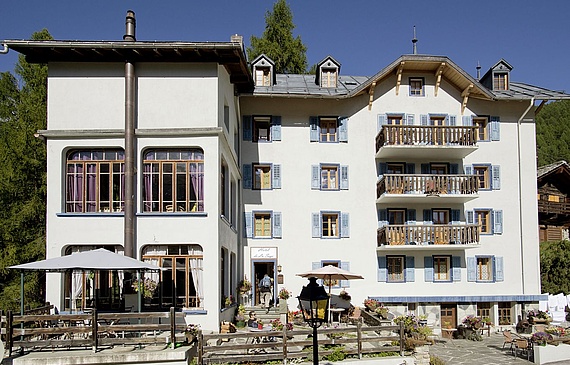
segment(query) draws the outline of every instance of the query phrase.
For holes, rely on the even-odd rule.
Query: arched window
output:
[[[124,151],[117,149],[109,149],[107,150],[74,150],[67,153],[66,166],[66,212],[82,213],[89,212],[121,212],[124,208]]]
[[[144,212],[204,212],[203,180],[204,176],[204,155],[202,149],[169,149],[167,150],[149,150],[144,153],[143,170],[143,206]]]

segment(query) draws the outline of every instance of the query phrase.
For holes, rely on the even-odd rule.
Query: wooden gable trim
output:
[[[368,110],[371,110],[373,101],[374,92],[376,85],[376,81],[374,81],[370,87],[369,90],[369,97]]]
[[[401,62],[397,71],[396,91],[396,95],[399,95],[399,89],[401,84],[401,80],[405,64],[405,62]]]
[[[471,90],[474,86],[475,85],[471,84],[465,88],[462,93],[463,100],[461,109],[461,113],[463,116],[466,106]]]

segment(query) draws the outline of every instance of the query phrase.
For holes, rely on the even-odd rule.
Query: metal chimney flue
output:
[[[136,41],[136,22],[135,15],[134,11],[130,10],[127,11],[126,20],[126,32],[124,36],[123,35],[123,40],[128,41]]]

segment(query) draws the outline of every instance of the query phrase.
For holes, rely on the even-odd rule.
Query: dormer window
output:
[[[315,79],[315,83],[322,88],[337,88],[338,84],[340,65],[335,59],[329,56],[317,64],[317,70]]]
[[[270,82],[271,78],[270,76],[271,72],[270,71],[270,67],[257,67],[255,71],[255,85],[258,86],[271,86]]]
[[[508,90],[508,84],[509,86],[508,79],[508,73],[506,72],[495,72],[493,76],[493,90]]]
[[[323,87],[336,87],[337,85],[337,69],[335,68],[322,68],[321,75],[321,79],[320,86]]]
[[[271,86],[275,84],[275,66],[273,61],[269,58],[263,54],[260,54],[252,63],[252,72],[254,77],[255,87],[267,87]]]
[[[409,81],[410,92],[410,96],[424,96],[424,79],[422,78],[410,78]]]

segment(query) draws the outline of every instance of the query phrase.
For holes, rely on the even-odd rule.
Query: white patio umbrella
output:
[[[297,276],[306,277],[304,278],[314,277],[328,281],[329,292],[329,298],[331,294],[332,280],[345,280],[364,279],[361,275],[353,273],[335,266],[331,265],[327,265],[320,268],[309,271],[304,273],[296,274]],[[330,317],[330,299],[329,301],[329,319]]]

